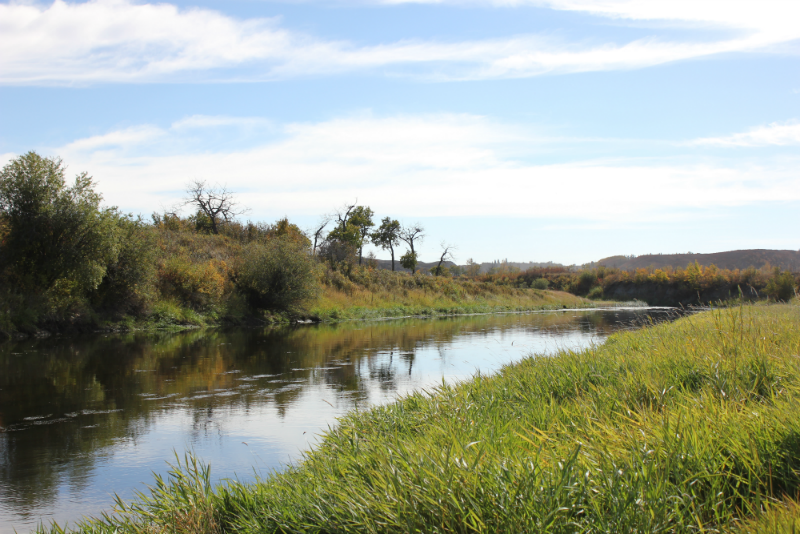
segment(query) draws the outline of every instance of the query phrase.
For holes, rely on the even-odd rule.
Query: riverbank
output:
[[[530,358],[488,377],[479,375],[460,385],[414,394],[395,403],[346,416],[301,463],[256,484],[232,484],[211,490],[207,470],[190,459],[167,480],[156,482],[155,493],[130,506],[119,503],[121,515],[84,523],[83,532],[166,532],[178,527],[181,532],[391,532],[688,531],[775,528],[781,531],[800,521],[796,506],[789,498],[800,491],[800,404],[800,307],[783,305],[720,309],[637,331],[615,334],[602,346],[579,352],[562,352],[547,358]]]
[[[254,310],[232,299],[224,308],[199,311],[175,301],[166,299],[155,302],[147,314],[140,316],[127,315],[116,319],[93,314],[70,321],[51,321],[37,324],[26,324],[20,329],[0,332],[0,341],[7,338],[46,337],[55,334],[74,334],[94,332],[118,332],[186,329],[227,326],[263,326],[301,322],[332,322],[404,317],[427,317],[484,313],[499,313],[543,310],[612,307],[620,303],[590,300],[560,291],[513,288],[461,279],[447,279],[428,276],[385,272],[362,277],[357,284],[346,278],[347,284],[322,283],[318,298],[311,302],[304,308],[290,311],[270,310]]]
[[[370,319],[390,317],[451,315],[574,308],[585,308],[601,306],[613,306],[615,303],[594,301],[565,292],[511,287],[465,279],[426,276],[419,274],[412,276],[405,273],[393,273],[389,271],[365,271],[364,276],[338,277],[326,281],[319,299],[309,307],[311,316],[322,321],[333,321],[351,319]]]

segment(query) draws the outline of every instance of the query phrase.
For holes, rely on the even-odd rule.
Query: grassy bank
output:
[[[86,522],[80,529],[86,532],[711,532],[716,531],[783,532],[800,523],[794,500],[800,489],[800,308],[785,305],[721,309],[634,332],[616,334],[598,348],[526,360],[490,377],[478,376],[460,385],[414,394],[397,403],[346,416],[300,464],[257,483],[209,487],[207,470],[190,461],[133,505],[119,505],[120,514]]]
[[[462,278],[436,277],[420,274],[413,275],[383,270],[355,269],[347,276],[329,269],[322,277],[322,291],[320,296],[310,307],[311,315],[326,321],[332,320],[406,316],[481,313],[546,309],[593,307],[602,304],[564,292],[512,287]]]

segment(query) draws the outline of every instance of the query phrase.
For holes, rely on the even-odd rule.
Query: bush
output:
[[[224,262],[213,260],[202,263],[193,263],[182,257],[172,257],[165,264],[159,274],[159,278],[162,294],[176,298],[184,305],[202,311],[210,309],[222,299],[225,288],[227,269]]]
[[[120,217],[117,223],[118,229],[119,254],[116,259],[108,265],[104,279],[93,296],[93,302],[98,308],[126,313],[140,314],[146,310],[154,295],[155,267],[156,253],[154,236],[151,228],[147,226],[139,219],[135,220],[129,217]]]
[[[603,296],[603,288],[600,286],[594,286],[589,292],[587,296],[587,298],[595,300],[597,299],[601,299]]]
[[[236,286],[246,297],[250,305],[256,309],[279,310],[289,311],[301,306],[317,296],[319,289],[317,281],[317,264],[306,246],[285,236],[274,238],[262,243],[258,242],[251,243],[244,249],[236,275]]]
[[[544,290],[548,288],[549,287],[549,283],[547,279],[543,278],[538,278],[540,279],[536,279],[531,283],[531,287],[535,289]]]
[[[766,286],[765,291],[769,297],[775,300],[788,301],[795,295],[795,281],[792,273],[788,271],[781,273],[777,267],[773,278],[769,280]]]

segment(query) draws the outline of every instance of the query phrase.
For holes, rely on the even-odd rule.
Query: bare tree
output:
[[[354,203],[350,204],[345,203],[342,207],[338,208],[333,215],[330,216],[331,218],[336,217],[339,228],[343,231],[345,230],[350,217],[353,211],[357,206],[357,198]]]
[[[324,240],[323,234],[324,230],[331,221],[331,215],[324,215],[318,222],[308,233],[313,236],[313,247],[312,251],[315,256],[318,248]]]
[[[398,237],[408,245],[410,250],[408,257],[414,259],[411,269],[413,274],[415,274],[417,254],[415,250],[415,243],[418,244],[423,240],[425,236],[424,229],[419,222],[409,226],[404,226],[401,230]]]
[[[457,247],[451,244],[447,244],[443,241],[441,244],[442,251],[438,265],[431,271],[436,275],[441,274],[442,270],[442,263],[445,261],[451,261],[454,259],[453,252]]]
[[[221,225],[231,221],[247,211],[234,201],[234,193],[228,190],[226,186],[210,186],[204,181],[196,180],[187,185],[187,197],[182,205],[193,205],[208,218],[212,233],[218,234]]]

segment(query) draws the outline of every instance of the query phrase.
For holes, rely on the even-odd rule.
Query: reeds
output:
[[[785,306],[728,308],[612,336],[604,345],[578,352],[564,351],[552,357],[532,357],[491,376],[478,375],[462,384],[418,392],[390,405],[348,415],[300,463],[254,484],[230,483],[210,492],[207,477],[199,466],[173,472],[168,482],[158,480],[151,496],[120,508],[121,515],[109,516],[83,524],[86,532],[206,532],[211,530],[168,522],[171,510],[184,511],[194,503],[205,520],[221,532],[507,532],[791,532],[799,517],[793,500],[800,490],[800,308]],[[192,473],[194,485],[185,480]]]

